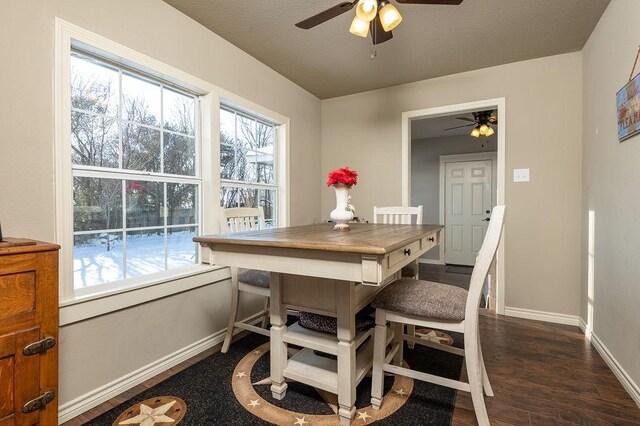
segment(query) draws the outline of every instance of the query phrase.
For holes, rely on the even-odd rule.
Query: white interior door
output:
[[[446,162],[445,170],[445,263],[452,264],[473,266],[487,229],[491,210],[495,202],[492,193],[492,175],[493,165],[492,160],[478,160],[476,161]]]

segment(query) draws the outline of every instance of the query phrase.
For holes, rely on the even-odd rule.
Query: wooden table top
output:
[[[362,224],[358,223],[350,224],[351,230],[345,232],[333,231],[333,223],[318,224],[235,233],[199,236],[192,239],[196,242],[207,245],[238,245],[313,250],[365,254],[383,255],[412,242],[429,236],[444,228],[442,225],[401,225],[379,224]]]

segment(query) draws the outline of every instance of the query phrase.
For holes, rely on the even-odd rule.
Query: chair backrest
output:
[[[481,293],[488,273],[498,247],[502,233],[505,215],[506,206],[502,205],[493,208],[491,215],[491,220],[482,245],[477,256],[471,278],[465,313],[465,318],[477,318],[478,311]]]
[[[220,227],[221,233],[246,232],[244,231],[260,230],[265,228],[265,223],[264,212],[262,207],[256,208],[220,208]]]
[[[388,207],[378,207],[374,206],[373,211],[373,223],[392,224],[410,224],[414,223],[412,220],[415,216],[415,224],[422,224],[423,216],[423,206],[420,205],[415,207],[404,207],[400,206]]]

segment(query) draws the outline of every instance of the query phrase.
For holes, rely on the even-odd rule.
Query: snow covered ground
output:
[[[145,231],[132,232],[127,236],[126,258],[126,273],[123,258],[123,246],[120,233],[108,234],[111,241],[111,248],[107,251],[106,235],[94,239],[91,244],[74,245],[74,287],[79,288],[93,286],[123,279],[157,272],[197,263],[197,245],[191,239],[196,235],[194,228],[168,234],[167,243],[167,253],[165,254],[163,235],[144,235]]]

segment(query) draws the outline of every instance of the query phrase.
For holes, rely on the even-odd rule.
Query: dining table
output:
[[[373,359],[373,342],[372,329],[356,331],[356,314],[368,305],[382,288],[401,276],[400,270],[440,243],[443,225],[413,225],[352,223],[349,231],[334,231],[332,222],[316,224],[194,237],[195,241],[208,250],[202,257],[204,263],[241,268],[270,271],[270,372],[272,397],[279,400],[285,397],[288,378],[338,395],[340,423],[349,425],[355,414],[356,387],[372,367]],[[287,310],[303,311],[334,317],[338,321],[335,335],[308,329],[296,323],[287,326]],[[303,348],[289,357],[288,344]]]

